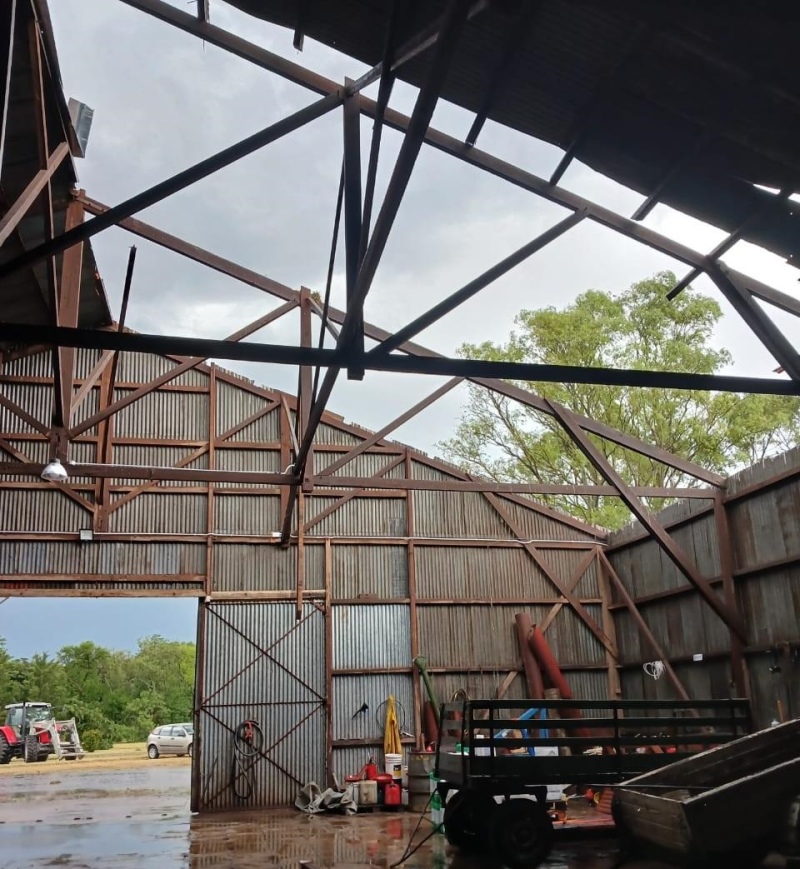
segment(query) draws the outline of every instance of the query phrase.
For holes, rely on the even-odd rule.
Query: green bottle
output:
[[[437,789],[433,794],[430,801],[431,813],[431,820],[436,829],[437,832],[443,832],[444,810],[440,794]]]

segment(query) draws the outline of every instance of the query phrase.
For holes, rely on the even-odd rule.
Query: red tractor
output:
[[[53,716],[51,704],[38,702],[29,702],[7,705],[5,725],[0,727],[0,764],[8,764],[13,757],[22,757],[26,763],[46,761],[49,755],[56,751],[53,741]]]

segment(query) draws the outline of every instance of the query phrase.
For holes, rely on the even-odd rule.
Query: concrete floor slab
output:
[[[26,772],[23,764],[4,769],[0,781],[0,869],[44,869],[48,867],[73,867],[77,869],[178,869],[298,869],[300,861],[310,861],[315,867],[388,867],[403,856],[418,818],[407,813],[378,813],[353,816],[308,816],[291,809],[192,816],[189,811],[189,764],[163,764],[156,762],[128,770],[85,770],[54,764],[47,771]],[[543,869],[610,869],[617,862],[616,841],[608,839],[576,842],[559,841]],[[489,860],[479,864],[446,845],[443,835],[436,835],[405,862],[408,869],[496,869]],[[627,864],[625,869],[665,869],[662,864],[638,862]]]

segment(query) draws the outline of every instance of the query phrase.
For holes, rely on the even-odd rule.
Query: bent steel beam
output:
[[[590,440],[567,409],[554,401],[549,401],[555,416],[577,447],[602,476],[619,492],[621,499],[666,555],[697,590],[728,628],[746,643],[746,631],[739,616],[728,603],[718,597],[706,579],[702,577],[688,557],[653,515],[631,490],[614,468]]]
[[[118,223],[121,219],[129,217],[275,141],[331,111],[344,100],[344,90],[338,89],[325,97],[231,146],[112,208],[107,212],[27,251],[10,261],[0,265],[0,279],[7,277],[47,256],[52,256]]]

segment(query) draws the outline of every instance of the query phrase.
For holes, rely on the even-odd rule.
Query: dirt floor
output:
[[[407,813],[360,814],[356,816],[308,816],[290,809],[192,817],[189,810],[190,764],[187,758],[147,760],[143,746],[120,746],[110,752],[98,752],[78,762],[50,761],[39,765],[25,765],[19,760],[0,768],[0,869],[42,869],[46,867],[73,867],[77,869],[254,869],[299,869],[301,861],[309,861],[317,867],[389,867],[401,858],[418,819]],[[610,869],[619,861],[614,838],[565,841],[562,835],[543,869]],[[476,864],[449,847],[438,834],[405,862],[408,869],[499,869],[490,862]],[[640,861],[625,863],[625,869],[669,869],[662,863]]]

